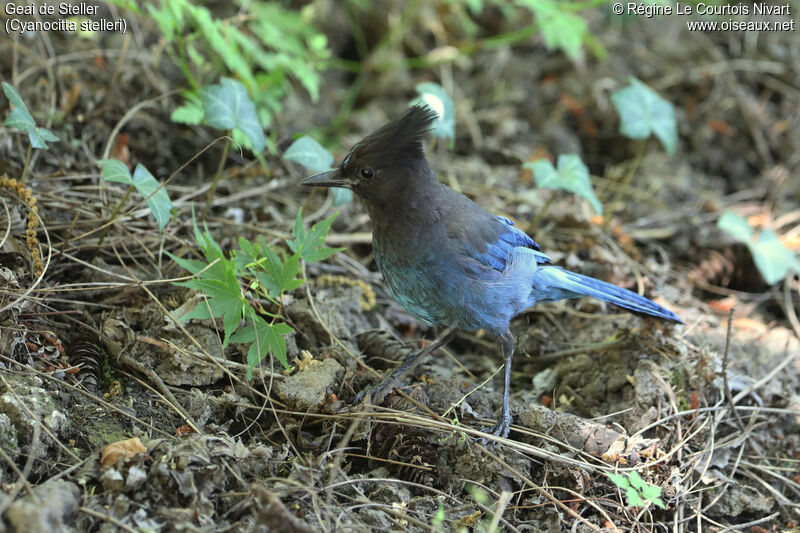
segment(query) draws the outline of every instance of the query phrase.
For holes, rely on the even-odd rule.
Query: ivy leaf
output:
[[[132,177],[128,168],[122,161],[113,159],[104,159],[97,162],[103,167],[103,176],[106,181],[115,182],[131,185],[133,184]]]
[[[677,146],[677,124],[674,107],[670,102],[662,98],[659,94],[636,78],[631,77],[629,86],[612,93],[611,99],[621,119],[620,132],[631,139],[646,139],[653,133],[661,142],[668,154],[674,154]]]
[[[746,219],[730,211],[725,211],[719,218],[717,226],[747,246],[759,271],[767,284],[772,285],[784,279],[789,271],[800,273],[800,261],[794,252],[785,246],[775,232],[768,228],[762,229],[756,239],[755,229],[749,225]]]
[[[432,134],[437,137],[449,139],[453,141],[455,137],[455,110],[453,101],[444,88],[437,84],[432,82],[424,82],[416,85],[416,90],[421,96],[412,103],[426,105],[436,111],[438,117],[433,124]]]
[[[586,199],[598,214],[602,214],[602,205],[594,193],[589,176],[589,170],[577,154],[563,154],[558,157],[557,170],[549,160],[538,160],[531,163],[525,163],[524,167],[529,168],[533,171],[537,187],[551,190],[563,189],[574,193]]]
[[[304,135],[292,143],[284,153],[284,157],[301,164],[313,172],[323,172],[331,169],[334,161],[334,156],[314,139],[308,135]],[[337,187],[333,187],[332,190],[335,207],[352,201],[352,191],[346,188]]]
[[[2,82],[2,87],[5,94],[14,108],[7,118],[4,124],[9,127],[16,128],[28,134],[31,146],[38,149],[49,149],[47,142],[56,142],[60,139],[46,128],[36,126],[34,119],[28,110],[17,90],[10,84],[6,82]]]
[[[725,210],[717,221],[717,226],[731,235],[740,242],[747,244],[753,239],[754,229],[750,226],[745,218],[738,215],[731,211]]]
[[[353,194],[351,190],[346,188],[336,187],[332,187],[333,201],[333,205],[336,207],[352,202],[353,198]]]
[[[159,227],[159,231],[163,230],[169,221],[170,217],[170,212],[173,206],[168,194],[166,188],[161,185],[145,166],[139,163],[134,170],[133,179],[133,185],[146,200],[146,202],[151,209]]]
[[[302,165],[314,172],[323,172],[331,169],[335,157],[314,139],[308,135],[304,135],[292,143],[284,153],[284,157]]]
[[[306,230],[302,221],[302,208],[298,213],[293,229],[294,240],[287,240],[287,244],[291,250],[297,254],[304,260],[310,262],[316,262],[321,261],[331,256],[336,253],[344,250],[344,248],[332,248],[324,246],[324,242],[329,232],[331,226],[338,213],[336,213],[324,220],[317,222],[310,230]]]
[[[239,130],[252,144],[254,152],[262,152],[266,145],[266,139],[254,104],[248,95],[245,87],[241,82],[223,76],[219,84],[213,85],[200,90],[200,97],[205,113],[204,123],[212,127],[225,130]]]
[[[122,183],[136,188],[152,211],[161,232],[170,220],[170,213],[173,205],[166,190],[141,162],[136,167],[132,176],[125,164],[118,160],[105,159],[97,161],[103,168],[103,176],[106,181]]]
[[[758,239],[750,248],[756,265],[767,283],[772,285],[785,278],[789,270],[800,274],[800,261],[794,253],[784,245],[777,234],[769,228],[761,229]]]

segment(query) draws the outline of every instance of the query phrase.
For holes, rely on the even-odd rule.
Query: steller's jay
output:
[[[509,401],[510,371],[515,342],[509,328],[510,319],[539,302],[589,296],[611,303],[630,311],[683,323],[675,314],[652,301],[626,289],[555,266],[535,241],[506,218],[489,213],[464,195],[439,182],[425,159],[422,142],[438,115],[428,106],[412,106],[401,115],[354,145],[338,168],[303,179],[302,185],[349,188],[363,200],[373,225],[373,248],[375,260],[393,297],[412,315],[427,324],[447,328],[432,344],[410,357],[371,392],[373,400],[389,392],[397,379],[422,358],[451,339],[456,330],[487,329],[497,336],[505,359],[505,383],[501,416],[497,425],[488,431],[503,437],[508,436],[511,420]],[[357,402],[364,398],[365,390],[357,398]]]

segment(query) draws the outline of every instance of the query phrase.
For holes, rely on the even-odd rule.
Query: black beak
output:
[[[299,183],[306,186],[335,187],[340,187],[349,188],[350,186],[349,182],[341,178],[338,170],[334,169],[305,178]]]

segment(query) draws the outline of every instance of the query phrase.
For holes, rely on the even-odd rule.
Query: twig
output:
[[[492,520],[488,528],[488,533],[494,533],[498,527],[503,514],[512,496],[512,493],[506,490],[502,491],[493,514]]]
[[[733,525],[726,527],[717,533],[725,533],[729,531],[743,530],[762,523],[770,522],[779,516],[780,516],[780,512],[776,512],[771,515],[745,523]]]
[[[722,374],[724,386],[724,393],[730,405],[730,409],[734,416],[741,431],[744,432],[745,428],[743,423],[735,407],[735,403],[731,393],[731,391],[728,380],[727,364],[728,360],[731,334],[732,330],[732,321],[735,310],[735,308],[731,308],[728,318],[726,338],[724,352],[722,362]]]
[[[147,376],[164,397],[164,401],[178,414],[182,417],[185,423],[190,426],[195,433],[200,434],[204,433],[195,423],[192,418],[188,413],[181,405],[155,371],[129,356],[125,354],[121,354],[116,358],[121,362],[135,371]]]
[[[785,357],[775,368],[755,383],[751,385],[746,389],[742,391],[733,398],[733,403],[735,404],[752,392],[756,390],[768,382],[781,371],[798,356],[798,352],[792,352]],[[785,349],[788,351],[788,341]],[[737,407],[737,409],[741,409],[743,407]]]
[[[792,299],[791,292],[791,287],[794,274],[790,272],[784,281],[783,293],[784,299],[784,311],[793,329],[796,336],[800,341],[800,321],[797,316]],[[798,295],[800,295],[800,283],[798,283]]]

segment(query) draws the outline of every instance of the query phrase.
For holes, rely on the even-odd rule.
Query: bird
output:
[[[673,312],[638,294],[615,285],[556,266],[532,238],[508,218],[490,213],[465,195],[440,182],[425,157],[423,142],[439,115],[429,105],[417,104],[412,106],[353,146],[338,167],[303,179],[300,183],[306,186],[349,188],[365,204],[372,226],[372,243],[374,259],[390,294],[415,318],[429,325],[443,328],[442,333],[424,349],[411,355],[379,384],[356,395],[356,404],[369,394],[373,401],[391,391],[398,379],[423,358],[448,342],[459,331],[487,330],[497,337],[505,362],[503,401],[498,423],[484,431],[504,438],[508,436],[512,420],[509,397],[514,338],[509,328],[512,318],[539,303],[588,296],[610,303],[634,313],[656,317],[675,323],[683,323]]]

